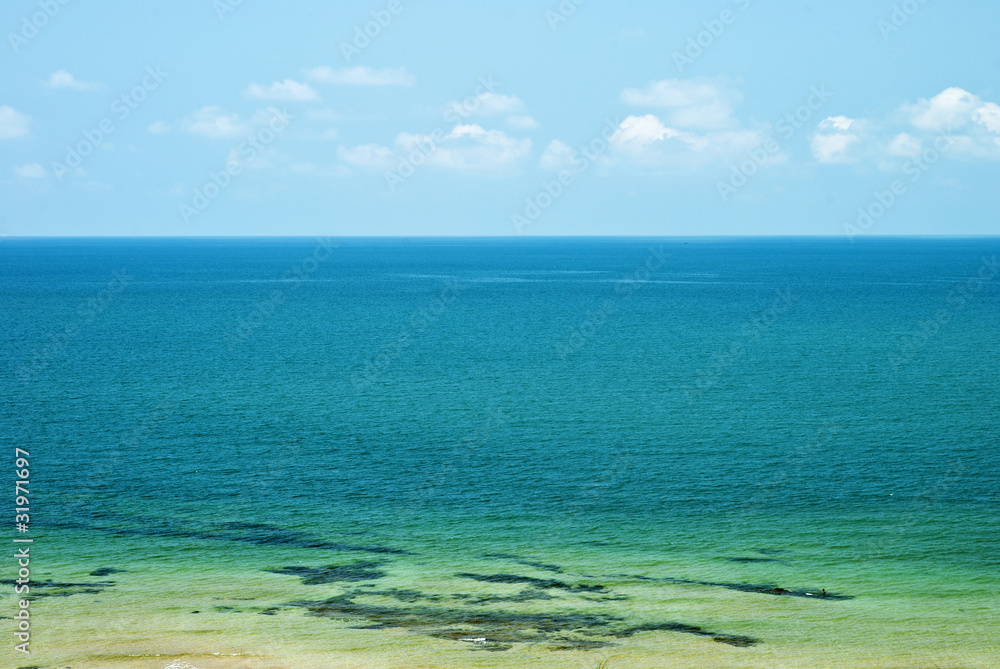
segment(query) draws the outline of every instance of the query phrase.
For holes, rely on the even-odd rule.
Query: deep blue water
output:
[[[997,349],[1000,302],[997,279],[968,284],[999,246],[995,240],[870,240],[854,245],[837,240],[340,240],[323,263],[307,262],[298,280],[280,280],[318,247],[315,240],[115,240],[11,240],[2,247],[3,348],[6,356],[4,434],[9,442],[37,444],[43,456],[38,472],[53,495],[72,497],[80,474],[118,450],[113,476],[90,492],[127,507],[132,497],[192,509],[236,494],[259,503],[278,490],[358,508],[418,504],[499,511],[611,508],[636,513],[723,511],[746,503],[791,508],[863,508],[888,490],[904,500],[925,494],[950,503],[985,504],[997,501],[998,439]],[[77,308],[113,282],[115,271],[126,276],[98,313]],[[931,337],[912,339],[940,309],[950,317]],[[47,351],[48,338],[75,322],[79,331]],[[780,489],[753,500],[754,485],[775,480]],[[247,490],[247,480],[265,471],[271,480]],[[949,469],[954,479],[938,491],[937,483]],[[956,285],[970,296],[957,307]]]

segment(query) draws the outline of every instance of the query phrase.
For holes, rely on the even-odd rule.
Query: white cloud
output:
[[[634,167],[658,169],[689,169],[714,164],[721,165],[736,158],[741,157],[764,141],[764,136],[755,130],[744,129],[730,130],[686,131],[667,126],[658,116],[649,114],[641,116],[630,116],[621,122],[609,139],[610,151],[614,157],[625,160]]]
[[[399,86],[410,86],[415,84],[415,78],[406,72],[404,68],[389,68],[377,70],[369,67],[359,66],[335,69],[325,65],[305,70],[306,77],[313,81],[330,84],[365,85],[378,86],[394,85]]]
[[[26,135],[29,131],[30,119],[27,115],[21,113],[9,106],[5,105],[0,106],[0,139],[7,139],[14,138]]]
[[[552,140],[543,153],[539,162],[539,167],[546,170],[557,171],[568,169],[573,166],[573,162],[576,155],[576,151],[566,144],[559,140]]]
[[[43,178],[47,176],[47,173],[43,166],[38,163],[32,163],[14,167],[14,170],[17,176],[25,178]]]
[[[650,114],[642,116],[629,116],[621,123],[610,139],[611,143],[619,148],[638,149],[643,149],[655,142],[663,139],[680,135],[679,131],[666,127],[659,118]]]
[[[855,124],[855,120],[842,115],[838,116],[828,117],[822,120],[818,125],[819,128],[825,130],[833,130],[848,131]]]
[[[902,109],[909,117],[911,124],[918,129],[935,132],[957,130],[967,125],[972,120],[972,113],[982,102],[978,97],[958,87],[951,87],[943,91],[929,100],[921,99],[916,103],[904,105]]]
[[[406,133],[400,133],[396,138],[394,148],[373,144],[339,148],[338,155],[342,162],[365,169],[383,171],[396,169],[401,161],[420,153],[421,164],[455,170],[482,171],[507,167],[530,153],[531,141],[527,139],[516,139],[498,130],[487,130],[476,124],[456,125],[449,133],[438,133],[436,140],[434,135]]]
[[[282,82],[273,82],[269,87],[252,82],[244,92],[248,97],[269,100],[302,101],[315,100],[319,98],[318,93],[307,84],[298,82],[291,79],[286,79]]]
[[[170,132],[172,130],[172,126],[166,122],[160,121],[156,121],[149,125],[147,129],[149,133],[156,134],[161,134]]]
[[[539,127],[539,123],[530,115],[511,115],[506,118],[507,123],[514,127],[522,129],[531,129]]]
[[[44,82],[47,87],[52,88],[66,88],[79,91],[98,90],[104,87],[98,82],[89,82],[77,80],[72,74],[64,70],[58,70],[52,74],[46,82]]]
[[[722,128],[734,126],[733,106],[740,98],[738,93],[722,85],[704,81],[676,79],[653,81],[642,89],[625,89],[621,95],[622,102],[633,105],[662,108],[667,109],[666,120],[672,126],[683,128]]]
[[[852,146],[858,144],[861,137],[857,130],[861,129],[859,122],[855,119],[840,115],[826,118],[818,123],[817,130],[811,138],[810,144],[813,157],[820,163],[840,163],[855,162],[859,156],[850,150]]]
[[[427,158],[427,164],[447,168],[461,170],[480,170],[498,168],[510,165],[530,152],[531,141],[527,139],[518,140],[498,130],[487,130],[476,124],[456,125],[444,138],[436,150],[430,153]],[[397,139],[397,145],[405,154],[431,138],[427,135],[408,135],[402,132]]]

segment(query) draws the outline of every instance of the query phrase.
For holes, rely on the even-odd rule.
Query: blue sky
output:
[[[804,235],[997,234],[1000,230],[1000,39],[1000,2],[942,0],[634,2],[565,1],[481,2],[456,1],[268,2],[261,0],[190,0],[86,3],[81,0],[8,0],[0,10],[0,233],[9,235]]]

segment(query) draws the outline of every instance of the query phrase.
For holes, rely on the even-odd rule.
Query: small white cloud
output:
[[[163,121],[156,121],[149,125],[147,129],[149,133],[156,134],[161,134],[170,132],[172,129],[171,125]]]
[[[47,173],[44,167],[38,163],[32,163],[14,167],[14,170],[17,176],[24,178],[43,178],[47,176]]]
[[[957,87],[950,87],[930,99],[920,99],[917,103],[904,105],[902,110],[909,115],[910,122],[918,129],[935,132],[960,129],[971,121],[973,111],[983,103],[977,96]]]
[[[429,154],[426,163],[430,165],[459,170],[485,170],[506,167],[530,153],[531,141],[527,139],[518,140],[499,130],[487,130],[476,124],[456,125],[445,137],[437,149]],[[397,138],[397,145],[404,153],[421,146],[432,137],[425,135],[409,135],[402,132]]]
[[[56,89],[65,88],[79,91],[98,90],[104,87],[98,82],[89,82],[77,80],[72,74],[64,70],[60,70],[53,73],[45,83],[47,87]]]
[[[324,130],[320,137],[323,140],[334,140],[338,138],[339,134],[338,130],[333,128],[329,128]]]
[[[560,140],[552,140],[546,148],[541,157],[539,163],[539,167],[546,170],[557,171],[568,169],[573,166],[573,162],[576,155],[576,151]]]
[[[663,108],[667,109],[667,122],[672,126],[684,128],[722,128],[735,126],[733,115],[733,106],[740,98],[738,93],[722,85],[710,82],[678,79],[670,79],[651,82],[642,89],[625,89],[621,95],[622,101],[632,105]]]
[[[539,123],[530,115],[511,115],[507,117],[507,123],[514,127],[522,129],[533,129],[539,127]]]
[[[668,126],[657,116],[649,114],[641,116],[630,116],[621,122],[609,139],[610,152],[635,167],[673,170],[699,168],[710,164],[721,165],[746,155],[748,151],[759,146],[764,140],[764,136],[755,130],[711,130],[702,132],[684,131]]]
[[[817,126],[817,131],[810,140],[812,155],[819,163],[844,163],[856,161],[856,156],[848,151],[851,147],[859,142],[860,135],[852,130],[858,129],[858,121],[844,116],[825,117]]]
[[[437,136],[402,132],[397,136],[394,149],[376,144],[368,144],[349,148],[341,147],[337,150],[341,161],[364,169],[385,171],[396,169],[402,160],[407,160],[419,153],[420,164],[456,170],[482,171],[509,166],[530,152],[531,140],[513,138],[498,130],[487,130],[476,124],[456,125],[449,133]]]
[[[619,148],[642,149],[655,142],[665,138],[677,136],[679,132],[665,126],[659,118],[651,114],[640,116],[629,116],[622,122],[610,138],[611,143]]]
[[[381,86],[411,86],[415,84],[415,78],[406,72],[404,68],[389,68],[377,70],[372,68],[361,66],[334,69],[328,66],[321,66],[305,70],[306,78],[320,83],[335,84]]]
[[[818,125],[819,129],[824,130],[840,130],[845,131],[850,130],[851,126],[855,124],[855,120],[842,115],[823,119]]]
[[[319,98],[318,93],[307,84],[298,82],[291,79],[286,79],[282,82],[273,82],[270,86],[266,86],[252,82],[244,92],[248,97],[269,100],[300,101],[315,100]]]
[[[0,107],[0,139],[9,139],[23,136],[29,133],[30,117],[6,105]]]
[[[889,143],[886,149],[889,155],[900,157],[914,157],[920,154],[922,147],[920,142],[906,132],[899,132]]]

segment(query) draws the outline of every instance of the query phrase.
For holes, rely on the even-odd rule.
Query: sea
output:
[[[1000,666],[1000,238],[853,238],[9,238],[0,242],[0,334],[4,363],[0,420],[7,474],[2,503],[9,529],[0,596],[4,667],[147,669],[830,667],[966,668]]]

